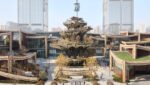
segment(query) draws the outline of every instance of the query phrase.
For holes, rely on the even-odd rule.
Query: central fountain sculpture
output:
[[[61,38],[50,45],[53,47],[61,50],[65,52],[62,54],[66,57],[62,59],[57,59],[56,63],[64,64],[66,62],[65,66],[63,66],[62,64],[62,68],[59,68],[59,71],[57,68],[56,75],[58,74],[61,75],[65,75],[65,77],[70,78],[70,76],[74,75],[77,76],[86,76],[90,74],[94,77],[96,76],[95,70],[88,70],[93,67],[97,64],[97,62],[96,58],[93,58],[94,53],[96,53],[92,50],[94,49],[90,49],[94,43],[92,36],[91,36],[86,33],[93,29],[89,26],[87,26],[87,23],[81,18],[77,17],[73,17],[71,18],[65,22],[64,23],[64,24],[67,28],[67,30],[62,32],[60,32]],[[91,64],[91,67],[88,67],[89,64]],[[57,57],[60,58],[60,56]],[[59,78],[57,77],[56,77],[57,79]],[[88,74],[89,71],[90,73]],[[63,67],[65,67],[64,69]],[[66,66],[67,68],[66,70]]]
[[[52,44],[54,48],[57,48],[64,51],[66,56],[71,59],[72,59],[72,64],[70,65],[77,64],[74,62],[77,62],[82,61],[80,60],[91,56],[92,55],[91,51],[93,51],[87,48],[90,47],[91,47],[93,43],[92,37],[88,35],[87,34],[88,30],[89,31],[93,29],[89,26],[87,26],[87,24],[82,18],[76,17],[72,17],[71,19],[67,20],[64,24],[68,29],[69,30],[60,33],[61,37],[61,39],[56,42],[53,44]]]
[[[58,56],[57,61],[56,59],[57,66],[58,64],[60,65],[56,67],[62,67],[60,68],[56,68],[55,70],[56,80],[65,80],[69,78],[71,79],[70,75],[71,76],[83,76],[83,78],[94,79],[96,78],[96,73],[93,67],[96,66],[97,62],[96,58],[93,57],[94,53],[95,54],[94,50],[90,48],[94,43],[92,36],[91,36],[86,33],[93,29],[89,26],[87,24],[83,19],[78,17],[79,5],[79,3],[75,3],[76,6],[75,11],[77,12],[77,16],[76,17],[74,16],[69,19],[68,20],[64,22],[65,27],[66,25],[67,30],[59,33],[61,36],[59,40],[57,40],[51,44],[51,47],[59,49],[63,51],[64,51],[63,56],[62,55]]]

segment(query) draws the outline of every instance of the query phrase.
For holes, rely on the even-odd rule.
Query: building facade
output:
[[[106,34],[119,34],[120,31],[133,31],[133,27],[134,21],[133,22],[134,18],[133,20],[134,16],[133,17],[134,12],[134,0],[103,0],[103,32]]]
[[[129,81],[129,80],[134,78],[140,75],[142,76],[143,75],[149,75],[150,73],[150,43],[149,38],[150,40],[150,33],[142,33],[126,32],[122,32],[121,36],[122,35],[124,35],[129,37],[130,35],[130,41],[122,41],[119,46],[119,50],[116,51],[112,50],[111,49],[109,57],[110,61],[110,70],[112,70],[113,71],[115,76],[121,79],[123,83],[124,82]],[[134,34],[135,37],[133,37]],[[136,35],[138,36],[135,36]],[[132,39],[131,37],[132,36]]]
[[[150,33],[150,26],[149,26],[146,28],[146,32]]]
[[[36,31],[38,30],[42,31],[41,30],[47,31],[48,29],[48,0],[18,0],[18,21],[19,25],[24,26],[26,26],[30,28],[35,31],[36,29]]]

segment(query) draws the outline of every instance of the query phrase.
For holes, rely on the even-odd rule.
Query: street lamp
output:
[[[76,12],[76,16],[78,17],[78,13],[80,10],[80,3],[78,3],[78,0],[76,0],[76,3],[74,3],[75,7],[74,11]]]

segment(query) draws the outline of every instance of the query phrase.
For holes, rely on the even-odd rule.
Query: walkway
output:
[[[107,67],[99,67],[96,73],[97,73],[100,79],[101,74],[103,74],[103,75],[100,81],[97,81],[101,84],[99,85],[107,85],[107,80],[112,80],[112,72],[109,72],[109,68]],[[81,81],[81,85],[88,85],[92,85],[91,82],[87,82],[87,80],[84,84],[84,80],[82,83]],[[118,83],[114,82],[114,85],[127,85],[123,83]],[[71,82],[63,84],[65,85],[75,85],[75,84],[72,83],[72,84],[71,83]],[[51,81],[49,81],[44,84],[46,85],[50,85]],[[77,85],[80,85],[79,82]],[[62,84],[57,84],[60,85],[64,85]]]
[[[144,76],[139,76],[134,79],[130,80],[130,83],[127,85],[150,85],[150,75],[142,75]]]
[[[98,82],[102,85],[106,85],[107,81],[108,80],[112,80],[113,79],[112,76],[112,72],[110,72],[108,67],[107,67],[105,63],[101,63],[102,66],[100,67],[98,67],[98,69],[96,73],[97,73],[99,78],[101,77],[101,74],[103,74],[102,79],[99,81]],[[42,60],[41,58],[40,63],[41,61],[40,66],[41,64],[44,68],[45,65],[43,64],[48,64],[49,66],[49,70],[48,68],[49,76],[48,74],[49,81],[46,82],[45,85],[50,85],[51,84],[51,80],[55,79],[54,78],[54,70],[55,66],[54,62],[50,61]],[[127,84],[123,84],[114,82],[114,85],[125,85]],[[86,81],[85,84],[86,85],[93,85],[91,83]],[[70,81],[69,83],[66,83],[63,85],[71,85],[71,83]],[[80,83],[82,84],[80,85],[84,85],[84,81]],[[62,85],[64,84],[58,84],[58,85]],[[73,82],[72,84],[73,85]]]

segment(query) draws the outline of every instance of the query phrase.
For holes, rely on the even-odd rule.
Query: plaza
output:
[[[103,24],[102,28],[101,33],[97,33],[91,32],[96,28],[89,24],[87,19],[80,16],[80,10],[82,6],[79,0],[75,0],[74,7],[75,15],[71,15],[64,20],[61,27],[64,30],[57,29],[57,31],[48,31],[48,0],[39,0],[35,1],[27,0],[18,0],[18,23],[4,26],[0,26],[0,85],[59,85],[148,85],[150,80],[150,32],[144,32],[134,31],[134,0],[103,0]]]

